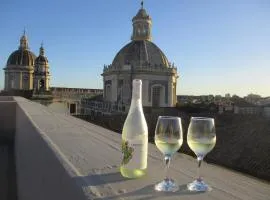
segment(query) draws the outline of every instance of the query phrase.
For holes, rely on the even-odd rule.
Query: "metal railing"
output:
[[[121,103],[113,102],[98,101],[92,100],[82,99],[81,102],[81,109],[97,111],[97,112],[110,113],[126,113],[128,110],[129,105]]]

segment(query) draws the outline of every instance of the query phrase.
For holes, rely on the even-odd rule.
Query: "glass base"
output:
[[[176,192],[179,188],[179,187],[175,182],[174,180],[166,178],[167,179],[165,179],[159,183],[158,182],[155,186],[155,190],[157,191],[170,192]]]
[[[210,191],[213,189],[208,185],[201,179],[197,179],[195,180],[191,183],[187,185],[188,190],[191,191],[203,192]]]

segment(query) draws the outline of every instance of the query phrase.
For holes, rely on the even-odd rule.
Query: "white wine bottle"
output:
[[[138,178],[146,174],[147,164],[148,137],[148,129],[147,125],[143,111],[142,104],[142,81],[138,79],[134,79],[133,81],[132,98],[131,105],[126,119],[123,127],[122,136],[122,152],[123,156],[121,165],[120,169],[122,176],[129,178]]]

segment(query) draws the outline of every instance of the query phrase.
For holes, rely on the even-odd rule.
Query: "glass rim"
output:
[[[181,121],[181,118],[177,116],[159,116],[158,119],[162,118],[165,119],[180,119]]]
[[[191,117],[191,121],[192,119],[199,120],[214,120],[214,118],[208,117]]]

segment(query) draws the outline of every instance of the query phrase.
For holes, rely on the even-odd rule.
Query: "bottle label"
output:
[[[145,169],[147,166],[147,143],[146,138],[143,140],[123,140],[122,143],[122,152],[123,156],[122,161],[122,166],[123,166],[130,169]]]

